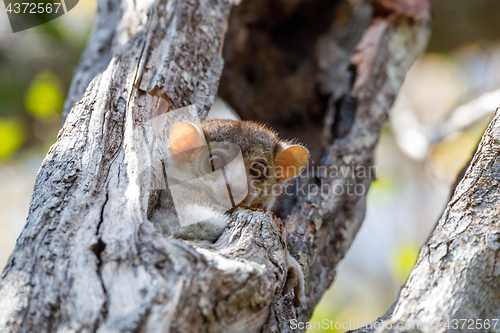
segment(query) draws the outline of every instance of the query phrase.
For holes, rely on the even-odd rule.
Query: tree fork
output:
[[[296,136],[310,146],[316,162],[329,167],[371,166],[379,132],[409,66],[424,49],[429,33],[428,1],[315,1],[226,1],[150,1],[133,3],[114,0],[100,0],[98,22],[75,73],[65,107],[65,121],[56,141],[44,160],[36,180],[27,221],[0,281],[0,330],[7,332],[100,331],[173,332],[289,332],[289,319],[306,320],[335,276],[335,267],[348,250],[364,217],[365,195],[315,195],[295,198],[281,210],[282,217],[290,213],[284,225],[271,214],[238,209],[219,241],[208,247],[160,235],[146,217],[151,192],[137,184],[139,165],[148,143],[134,140],[133,131],[140,124],[154,117],[160,101],[167,101],[170,110],[195,103],[203,120],[213,103],[222,74],[220,93],[244,118],[265,120],[288,137]],[[295,309],[292,295],[281,295],[287,277],[286,250],[293,254],[303,267],[307,280],[307,305]],[[345,185],[348,181],[368,187],[372,177],[330,179],[318,174],[311,181]],[[294,131],[300,119],[304,125],[302,132],[287,132],[287,121]],[[265,80],[282,88],[266,94]],[[292,29],[293,41],[286,40],[286,33]],[[223,73],[223,53],[227,62]],[[314,30],[314,19],[321,23]]]

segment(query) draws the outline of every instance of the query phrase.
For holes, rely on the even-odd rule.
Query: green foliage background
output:
[[[448,189],[456,174],[468,159],[488,122],[487,118],[454,136],[433,144],[423,159],[413,159],[404,154],[398,145],[398,139],[389,125],[384,128],[376,156],[376,163],[380,172],[368,195],[367,219],[346,258],[340,265],[336,280],[315,311],[311,321],[331,320],[337,322],[362,319],[368,322],[374,320],[391,305],[410,272],[420,249],[447,201]],[[54,143],[61,124],[61,114],[72,76],[92,27],[97,8],[95,0],[80,0],[79,4],[66,15],[38,27],[13,35],[6,21],[7,16],[0,4],[0,270],[4,266],[27,215],[29,200],[37,169],[50,146]],[[433,33],[427,54],[420,58],[408,75],[403,89],[419,125],[423,126],[443,120],[456,107],[500,87],[500,44],[500,0],[433,0]],[[314,329],[309,332],[336,332],[344,329]]]
[[[6,13],[2,13],[0,29],[0,163],[5,162],[26,150],[45,150],[53,143],[61,122],[61,115],[65,97],[71,82],[73,71],[77,64],[84,47],[86,39],[90,32],[95,13],[95,2],[90,0],[84,0],[72,11],[57,19],[26,31],[13,34],[6,20]]]

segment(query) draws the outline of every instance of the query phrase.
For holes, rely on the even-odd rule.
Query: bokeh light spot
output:
[[[37,119],[43,122],[50,122],[59,119],[63,104],[63,97],[60,80],[56,75],[48,71],[44,71],[36,75],[32,81],[25,97],[25,106],[29,113]]]
[[[24,142],[26,137],[26,133],[22,122],[14,118],[8,119],[4,119],[0,118],[0,162],[6,159],[14,153]]]
[[[394,278],[401,284],[405,282],[415,264],[420,250],[420,246],[411,242],[403,242],[395,249],[393,259],[391,265]]]

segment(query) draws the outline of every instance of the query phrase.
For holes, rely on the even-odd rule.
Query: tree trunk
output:
[[[398,299],[385,315],[375,322],[353,332],[359,333],[378,332],[460,332],[464,331],[495,332],[500,330],[499,268],[500,234],[498,195],[497,187],[500,178],[500,108],[496,113],[484,135],[462,179],[458,184],[450,201],[426,244],[422,248],[416,263]]]
[[[500,290],[499,279],[500,225],[498,218],[500,211],[497,188],[500,177],[500,109],[497,109],[495,116],[485,133],[465,174],[431,236],[420,252],[418,259],[394,309],[391,319],[376,332],[410,332],[408,328],[389,330],[387,326],[397,327],[397,323],[407,323],[408,327],[416,326],[422,332],[458,332],[470,330],[481,332],[496,332],[500,330]]]
[[[246,0],[239,4],[229,0],[157,1],[130,2],[114,0],[99,1],[99,20],[74,76],[67,102],[64,125],[43,163],[36,180],[27,221],[0,281],[0,330],[6,332],[167,332],[289,332],[291,320],[307,321],[319,299],[334,279],[336,265],[344,257],[364,218],[366,192],[372,180],[373,151],[382,125],[408,68],[424,48],[429,34],[429,9],[427,0],[330,1]],[[202,120],[212,106],[217,90],[245,118],[266,121],[285,137],[297,137],[311,148],[313,163],[329,167],[315,170],[306,184],[345,190],[293,195],[278,212],[285,220],[284,225],[270,213],[238,209],[221,237],[212,245],[201,245],[161,235],[146,216],[153,193],[136,182],[147,150],[147,142],[134,139],[134,129],[157,115],[159,100],[167,101],[169,111],[194,103]],[[306,277],[306,305],[294,308],[292,295],[282,295],[287,276],[287,250],[300,262]],[[336,178],[329,175],[330,169],[338,172]],[[226,61],[223,73],[223,54]]]

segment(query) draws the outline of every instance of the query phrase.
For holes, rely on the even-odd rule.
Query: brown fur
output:
[[[241,149],[247,173],[248,187],[249,193],[247,197],[239,206],[243,206],[248,207],[257,205],[261,207],[271,210],[281,192],[276,190],[280,188],[286,181],[278,177],[278,171],[275,163],[277,154],[291,145],[288,142],[280,140],[275,132],[267,128],[263,125],[248,121],[240,121],[216,119],[217,120],[209,120],[201,123],[204,135],[208,143],[213,142],[230,142],[238,145]],[[269,166],[270,177],[263,180],[257,180],[250,177],[250,169],[253,162],[260,160],[265,160]]]
[[[150,218],[162,232],[176,237],[198,241],[215,241],[223,231],[229,220],[227,212],[213,215],[224,201],[218,194],[227,195],[227,180],[231,163],[227,162],[226,176],[222,177],[220,172],[212,172],[207,166],[207,160],[218,154],[232,156],[241,152],[245,169],[238,167],[236,181],[230,182],[233,199],[235,194],[233,185],[237,183],[245,189],[245,175],[248,192],[242,191],[237,205],[252,209],[271,210],[288,177],[299,175],[307,162],[308,152],[301,146],[280,140],[275,132],[257,123],[246,121],[220,120],[211,120],[200,123],[207,145],[201,145],[199,129],[188,123],[178,123],[171,128],[169,150],[174,157],[168,165],[169,184],[182,183],[182,190],[176,192],[176,200],[193,221],[202,221],[197,223],[182,226],[173,209],[174,203],[171,194],[164,191],[160,194],[160,203],[156,208],[151,210]],[[288,276],[283,288],[283,294],[294,293],[294,306],[305,304],[304,285],[304,276],[300,264],[287,251],[287,264]],[[267,165],[267,176],[261,179],[252,174],[251,166],[256,162]],[[284,227],[279,218],[273,218],[281,233],[285,232]],[[292,165],[292,170],[280,174],[278,169]],[[224,209],[232,208],[232,203],[224,202]],[[272,189],[277,186],[278,191]]]

